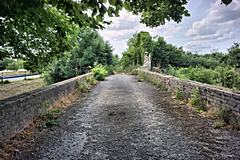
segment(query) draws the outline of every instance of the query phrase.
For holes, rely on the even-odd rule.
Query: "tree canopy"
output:
[[[173,20],[177,22],[180,22],[183,16],[188,16],[189,14],[185,6],[188,1],[186,0],[123,0],[62,0],[5,0],[1,0],[0,4],[1,8],[0,15],[2,17],[15,17],[16,15],[23,14],[28,10],[37,9],[43,9],[47,6],[52,6],[64,11],[68,15],[73,18],[71,19],[76,22],[81,26],[89,25],[95,27],[103,27],[101,23],[105,23],[104,18],[105,14],[108,14],[110,17],[119,15],[119,11],[124,8],[132,13],[141,15],[141,22],[145,23],[148,26],[157,26],[165,23],[165,21]],[[230,4],[232,0],[220,0],[226,5]],[[90,14],[86,12],[89,10]]]
[[[186,8],[187,0],[107,0],[1,0],[0,3],[1,8],[0,13],[0,31],[1,35],[0,40],[0,60],[6,57],[19,58],[23,59],[33,68],[38,68],[41,63],[43,67],[56,57],[60,57],[65,51],[69,51],[75,46],[76,38],[79,32],[79,28],[86,27],[99,29],[110,23],[104,20],[107,14],[109,17],[118,16],[121,9],[125,9],[134,14],[141,15],[141,23],[143,23],[150,27],[154,27],[165,24],[168,21],[172,20],[176,22],[180,22],[184,16],[190,16]],[[229,4],[232,0],[221,0],[225,5]]]
[[[145,54],[151,55],[151,67],[156,71],[163,73],[168,74],[179,77],[184,79],[188,79],[196,81],[235,89],[240,90],[240,43],[234,43],[232,47],[229,48],[227,53],[215,52],[207,54],[202,55],[184,51],[182,47],[177,47],[173,45],[166,42],[163,37],[156,37],[152,38],[149,33],[145,32],[140,32],[131,37],[128,42],[128,46],[127,51],[123,52],[123,56],[120,61],[121,66],[122,65],[123,69],[127,71],[133,68],[135,68],[142,64],[143,58]]]
[[[154,27],[165,23],[165,21],[173,20],[177,22],[180,22],[183,16],[188,16],[189,14],[185,6],[187,4],[187,0],[151,0],[147,0],[143,1],[139,0],[135,1],[131,0],[85,0],[78,1],[72,0],[17,0],[2,0],[0,3],[1,7],[0,16],[5,17],[9,17],[13,18],[17,15],[25,14],[29,10],[41,10],[48,6],[56,7],[60,10],[64,11],[67,15],[71,17],[73,21],[81,26],[87,26],[99,28],[102,28],[104,23],[108,23],[104,21],[104,17],[106,14],[111,17],[119,15],[119,11],[124,8],[132,13],[141,15],[141,22],[145,23],[146,25]]]
[[[70,52],[66,52],[63,56],[59,58],[54,60],[48,67],[48,68],[45,72],[45,77],[48,83],[52,83],[56,82],[73,77],[77,75],[80,75],[87,72],[93,67],[97,64],[108,65],[112,65],[113,63],[113,56],[112,54],[113,50],[109,42],[103,40],[103,38],[95,31],[89,28],[85,29],[81,28],[78,37],[78,41],[74,49],[73,48]]]
[[[127,50],[123,53],[123,57],[121,58],[121,62],[124,67],[127,67],[131,65],[143,65],[143,58],[145,54],[150,54],[152,59],[152,66],[157,67],[162,69],[166,69],[170,66],[179,67],[188,67],[193,66],[191,67],[201,66],[207,68],[215,68],[220,65],[229,65],[236,68],[240,68],[240,43],[234,43],[233,46],[228,49],[228,53],[222,54],[224,53],[215,52],[208,54],[201,55],[197,54],[192,54],[194,53],[184,51],[181,47],[177,47],[173,45],[166,42],[163,37],[156,37],[152,38],[148,32],[139,32],[134,35],[130,38],[128,42],[128,46]]]

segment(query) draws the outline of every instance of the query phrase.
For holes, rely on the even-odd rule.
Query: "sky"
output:
[[[125,10],[121,11],[120,16],[116,17],[106,18],[112,21],[112,24],[107,26],[104,30],[99,31],[99,32],[103,38],[111,43],[114,49],[114,54],[121,56],[122,52],[127,49],[127,41],[134,33],[142,31],[147,31],[153,36],[160,36],[164,37],[167,42],[175,45],[179,47],[183,47],[184,50],[189,51],[196,53],[203,54],[208,53],[214,51],[219,51],[226,52],[228,48],[230,48],[234,42],[240,42],[240,0],[234,0],[231,4],[227,6],[222,4],[220,0],[189,0],[189,1],[186,7],[191,15],[190,17],[184,17],[182,22],[178,23],[171,21],[166,23],[165,25],[154,28],[147,27],[139,22],[140,16],[133,15]]]

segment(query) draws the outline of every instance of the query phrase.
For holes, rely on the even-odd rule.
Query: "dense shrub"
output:
[[[49,84],[57,82],[73,77],[89,72],[92,67],[96,64],[102,64],[108,66],[107,69],[111,74],[113,71],[113,69],[111,65],[113,64],[115,59],[113,58],[111,45],[107,42],[103,40],[103,39],[96,31],[89,29],[83,29],[79,34],[79,40],[77,46],[69,52],[67,52],[60,58],[55,61],[52,62],[45,71],[44,73],[44,77],[45,81]]]
[[[48,84],[56,83],[57,82],[70,78],[75,75],[73,73],[69,73],[72,71],[67,70],[66,64],[67,66],[68,62],[68,57],[66,56],[62,57],[61,59],[53,61],[48,67],[43,74],[44,81]]]
[[[207,69],[203,67],[195,67],[181,68],[169,67],[166,73],[183,79],[188,79],[204,83],[221,86],[229,88],[238,89],[239,91],[240,87],[240,72],[235,68],[227,66],[220,66],[214,69]]]
[[[231,67],[227,67],[228,66],[224,67],[220,67],[216,68],[216,72],[218,72],[218,81],[220,85],[225,87],[230,88],[240,89],[240,74],[239,70]]]
[[[184,100],[184,96],[183,92],[179,89],[177,89],[176,94],[176,98],[179,100]]]
[[[109,75],[115,74],[114,73],[114,69],[115,69],[113,65],[109,65],[105,66],[105,68],[107,71]]]
[[[185,79],[189,79],[189,76],[192,68],[191,67],[189,68],[181,68],[177,69],[176,74],[175,75],[180,78]]]
[[[215,83],[215,78],[217,77],[217,73],[213,70],[212,69],[208,69],[201,67],[197,67],[195,68],[191,68],[189,75],[189,79],[192,80],[204,83],[213,84]]]
[[[191,105],[199,110],[204,110],[203,106],[203,102],[200,95],[199,90],[194,90],[192,94],[191,93],[191,97],[189,101],[189,102]]]
[[[93,68],[91,70],[94,75],[94,77],[98,80],[104,80],[107,75],[108,75],[108,71],[107,70],[103,65],[99,64],[97,65]]]
[[[23,69],[24,67],[24,61],[20,59],[15,59],[5,58],[4,60],[0,61],[0,70],[8,69],[9,70],[14,70]]]

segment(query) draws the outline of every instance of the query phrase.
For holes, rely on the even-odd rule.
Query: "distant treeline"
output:
[[[124,52],[120,62],[123,67],[126,68],[133,66],[143,65],[143,58],[145,54],[150,54],[152,59],[152,67],[156,68],[161,72],[184,78],[206,83],[232,88],[240,89],[240,74],[239,70],[240,66],[240,43],[234,43],[232,47],[229,48],[227,53],[218,52],[214,52],[207,54],[193,54],[193,53],[184,51],[182,47],[177,47],[173,45],[166,42],[163,37],[158,37],[152,38],[148,32],[141,32],[134,35],[128,42],[128,49]]]

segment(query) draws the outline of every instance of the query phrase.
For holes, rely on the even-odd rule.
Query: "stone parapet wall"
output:
[[[78,81],[82,81],[89,77],[93,74],[89,73],[57,83],[51,85],[44,88],[35,90],[5,99],[0,101],[0,142],[3,142],[8,139],[14,136],[18,132],[22,130],[26,127],[37,117],[47,112],[47,110],[50,104],[62,97],[67,96],[72,93],[74,93],[78,85]]]
[[[230,89],[218,87],[211,85],[206,84],[193,81],[180,79],[176,77],[165,75],[158,73],[148,71],[144,70],[137,70],[137,74],[141,74],[151,79],[157,80],[161,82],[169,91],[175,92],[179,90],[183,93],[185,97],[190,98],[194,91],[198,90],[200,94],[202,100],[205,102],[206,106],[211,107],[211,106],[218,107],[225,107],[231,110],[234,114],[235,115],[240,116],[240,94],[232,92]]]

